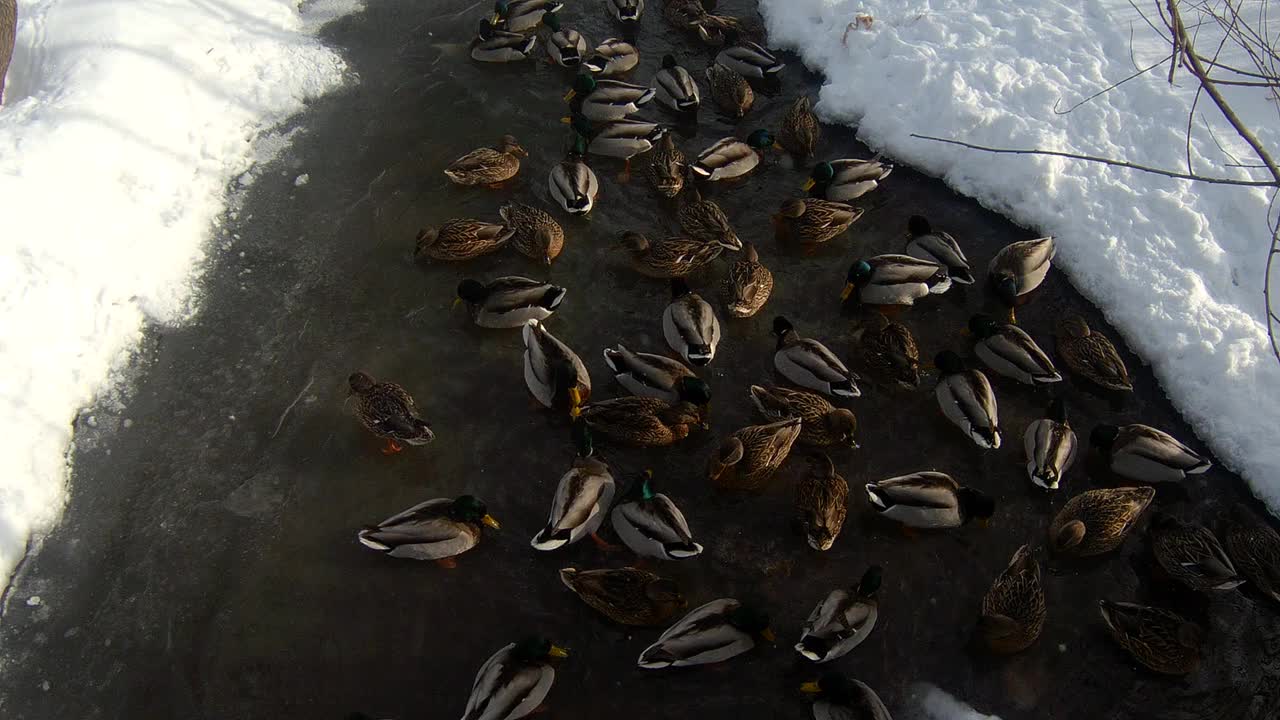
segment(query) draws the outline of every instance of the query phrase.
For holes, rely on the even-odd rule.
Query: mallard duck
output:
[[[859,365],[880,379],[896,383],[908,389],[917,387],[920,382],[920,355],[916,340],[910,329],[903,324],[891,321],[879,312],[866,312],[852,335],[855,358]]]
[[[636,396],[656,398],[671,403],[679,402],[684,397],[710,396],[710,389],[682,363],[660,355],[632,352],[619,343],[615,348],[605,348],[604,359],[617,380],[627,391]]]
[[[1205,632],[1200,627],[1172,611],[1133,603],[1101,600],[1099,604],[1100,613],[1113,638],[1142,665],[1156,672],[1173,675],[1185,675],[1195,669],[1199,662]]]
[[[732,317],[745,318],[754,316],[767,302],[772,292],[774,281],[771,271],[760,262],[758,253],[752,243],[744,243],[742,253],[742,257],[734,262],[722,284],[722,297],[727,310]]]
[[[812,447],[827,447],[838,445],[857,447],[854,437],[857,425],[856,416],[847,409],[835,407],[821,395],[811,391],[775,386],[751,385],[749,391],[752,401],[762,418],[771,423],[793,417],[801,419],[802,429],[797,442]]]
[[[576,353],[554,336],[536,319],[530,319],[525,323],[522,335],[525,347],[524,358],[524,375],[528,389],[535,399],[545,407],[552,409],[568,408],[571,413],[590,398],[591,390],[591,380],[586,368]]]
[[[456,292],[459,301],[465,302],[476,325],[487,328],[514,328],[524,326],[530,319],[545,320],[556,311],[567,293],[565,288],[548,283],[517,276],[503,276],[486,283],[468,278],[460,282]]]
[[[608,6],[611,13],[617,21],[626,25],[634,26],[639,23],[642,14],[644,9],[644,0],[608,0]]]
[[[750,426],[739,430],[725,439],[709,461],[708,476],[712,483],[720,488],[751,491],[759,489],[767,482],[786,459],[801,430],[801,419],[790,418],[770,424]]]
[[[702,553],[704,547],[694,541],[685,516],[669,497],[664,494],[654,492],[651,484],[652,473],[647,471],[640,484],[641,492],[640,499],[618,504],[612,511],[612,524],[620,539],[637,555],[667,560],[676,560],[694,557]]]
[[[466,186],[484,185],[495,186],[515,176],[519,172],[521,158],[528,157],[528,152],[521,147],[512,135],[504,135],[495,148],[484,147],[474,150],[457,159],[444,170],[444,174],[455,184]]]
[[[721,334],[719,322],[711,305],[691,289],[682,278],[675,278],[671,280],[672,299],[663,312],[662,323],[665,338],[670,348],[682,357],[687,363],[699,367],[707,366],[714,358]]]
[[[1189,474],[1203,474],[1213,465],[1210,461],[1167,433],[1143,424],[1132,424],[1119,427],[1100,423],[1090,434],[1090,442],[1104,457],[1110,470],[1120,477],[1144,483],[1180,482]]]
[[[941,375],[934,391],[943,414],[982,449],[998,449],[1001,444],[1001,438],[996,398],[993,390],[984,373],[975,369],[967,369],[962,359],[953,351],[943,351],[934,359]]]
[[[1009,308],[1010,322],[1017,320],[1013,308],[1025,301],[1025,296],[1037,288],[1042,283],[1050,268],[1051,261],[1057,251],[1052,236],[1037,239],[1015,242],[1001,249],[988,265],[988,280],[999,298]]]
[[[623,232],[620,243],[621,247],[628,252],[632,266],[640,273],[652,278],[669,279],[692,274],[710,265],[723,252],[724,247],[718,244],[708,244],[682,237],[670,237],[655,241],[651,241],[641,233]]]
[[[1078,315],[1068,314],[1057,325],[1057,349],[1068,369],[1082,378],[1100,387],[1110,390],[1128,392],[1134,390],[1127,369],[1112,343],[1105,335],[1091,330],[1086,321]]]
[[[366,547],[382,552],[391,557],[418,560],[446,560],[472,549],[480,542],[482,535],[482,524],[498,530],[501,526],[487,511],[485,504],[474,496],[464,495],[455,498],[441,498],[425,501],[360,531],[357,536],[359,542]]]
[[[928,471],[915,473],[867,484],[866,489],[873,511],[909,527],[936,529],[960,527],[975,518],[987,521],[995,512],[995,501],[977,489],[962,485],[944,473]]]
[[[470,55],[476,62],[497,63],[521,62],[529,58],[537,43],[537,37],[499,29],[486,19],[480,25],[476,38],[472,41]]]
[[[565,97],[570,103],[571,111],[579,113],[593,122],[605,122],[622,119],[638,111],[640,107],[647,103],[655,97],[655,89],[614,80],[598,80],[587,73],[576,76],[573,87]]]
[[[582,571],[571,567],[559,570],[561,581],[590,607],[614,622],[627,626],[654,627],[665,625],[675,613],[685,608],[687,603],[675,582],[647,571],[631,567]]]
[[[495,5],[495,10],[492,22],[505,30],[515,33],[524,33],[534,30],[541,24],[547,20],[548,16],[556,14],[563,8],[563,4],[554,0],[496,0]]]
[[[812,197],[839,202],[848,202],[864,195],[876,189],[881,181],[887,178],[894,169],[893,165],[876,157],[871,159],[839,159],[817,163],[811,173],[810,178],[802,188]]]
[[[771,52],[755,42],[744,41],[740,44],[727,47],[719,52],[716,58],[717,63],[745,77],[761,79],[776,77],[785,66]],[[733,42],[733,37],[731,33],[728,41]]]
[[[857,586],[852,588],[838,588],[830,592],[823,601],[816,606],[805,623],[800,641],[795,645],[795,650],[806,659],[816,663],[825,663],[845,656],[865,640],[874,629],[878,616],[878,600],[876,596],[882,582],[882,568],[873,565],[865,571]]]
[[[810,471],[802,477],[796,487],[795,504],[801,526],[804,530],[809,546],[818,551],[829,550],[840,533],[847,514],[848,483],[836,470],[830,458],[824,454],[819,454],[811,463]]]
[[[861,681],[847,678],[842,675],[831,673],[813,682],[807,682],[801,685],[800,691],[816,696],[812,711],[814,720],[893,720],[887,708],[874,690]]]
[[[563,229],[551,215],[539,209],[516,202],[508,202],[499,209],[504,225],[513,230],[510,242],[521,254],[549,265],[562,251],[565,238]]]
[[[593,537],[606,516],[616,488],[615,482],[608,466],[595,457],[590,427],[581,421],[574,421],[571,430],[577,455],[570,470],[560,478],[546,525],[531,539],[531,546],[537,550],[550,551],[572,544],[589,535]]]
[[[821,342],[800,336],[791,323],[782,315],[773,320],[773,333],[777,338],[774,360],[774,367],[781,375],[794,384],[832,396],[851,398],[862,395],[856,383],[857,377]]]
[[[1067,557],[1089,557],[1110,552],[1119,547],[1140,516],[1155,496],[1154,489],[1147,487],[1100,488],[1087,491],[1070,499],[1057,514],[1050,525],[1048,535],[1050,548],[1057,554]]]
[[[1150,532],[1153,553],[1157,561],[1169,577],[1182,583],[1194,590],[1203,591],[1218,590],[1223,591],[1235,589],[1245,581],[1236,570],[1225,550],[1211,530],[1203,526],[1184,522],[1173,516],[1160,514],[1154,519]]]
[[[997,373],[1028,385],[1046,384],[1060,382],[1062,378],[1050,358],[1027,333],[1017,326],[999,322],[989,315],[977,314],[971,318],[968,328],[977,339],[974,350],[975,354],[986,365]]]
[[[810,198],[806,200],[792,198],[783,202],[778,213],[772,219],[779,240],[798,242],[808,250],[842,234],[863,215],[864,210],[840,203]]]
[[[562,28],[558,13],[544,14],[543,22],[549,31],[545,43],[549,58],[557,65],[568,68],[575,68],[580,66],[590,46],[586,38],[577,30],[569,28]]]
[[[706,67],[705,74],[712,100],[721,111],[731,118],[743,118],[754,106],[755,94],[746,78],[716,62]]]
[[[769,629],[769,615],[731,598],[722,598],[710,602],[694,610],[661,634],[657,641],[644,650],[637,661],[640,668],[649,669],[690,666],[721,662],[751,650],[755,646],[757,635],[772,643],[774,637]]]
[[[1275,601],[1280,603],[1280,535],[1242,505],[1237,505],[1233,510],[1231,523],[1226,524],[1225,545],[1234,565],[1257,591]]]
[[[1046,615],[1045,594],[1042,586],[1039,563],[1028,545],[1023,545],[1014,554],[1007,567],[995,580],[983,599],[981,614],[978,621],[978,633],[988,648],[995,653],[1010,654],[1021,652],[1036,642],[1042,631]]]
[[[696,114],[700,107],[700,90],[692,75],[683,67],[679,65],[673,56],[668,54],[663,57],[662,69],[656,74],[652,84],[657,102],[666,109],[677,114],[686,115]]]
[[[583,63],[583,67],[595,75],[605,78],[615,77],[629,72],[639,64],[639,51],[632,45],[618,38],[607,38],[600,43]]]
[[[1067,419],[1065,404],[1063,398],[1056,398],[1049,407],[1046,416],[1029,424],[1024,434],[1024,449],[1027,459],[1027,474],[1034,484],[1046,490],[1055,491],[1059,489],[1061,481],[1074,462],[1076,456],[1077,438]]]
[[[680,197],[677,218],[683,231],[692,239],[705,243],[714,243],[733,251],[741,250],[743,246],[726,215],[715,201],[703,199],[697,188],[691,186]]]
[[[599,193],[599,182],[595,173],[585,162],[586,140],[579,136],[563,161],[553,166],[549,176],[550,193],[560,207],[568,213],[574,215],[583,215],[590,212]]]
[[[413,397],[398,384],[386,382],[377,382],[365,372],[355,372],[349,376],[350,393],[356,397],[354,411],[361,424],[372,433],[387,440],[383,454],[399,453],[402,449],[400,443],[411,445],[425,445],[435,438],[428,422],[420,416]]]
[[[626,118],[594,125],[582,115],[575,115],[571,121],[574,128],[579,134],[587,139],[587,149],[591,154],[618,158],[628,161],[624,175],[629,173],[631,157],[650,151],[667,133],[668,128],[657,123]]]
[[[420,260],[427,258],[445,261],[459,261],[472,259],[498,250],[513,236],[514,230],[503,225],[472,219],[452,219],[438,227],[427,227],[420,230],[416,238],[415,259]]]
[[[774,144],[772,135],[766,130],[756,130],[749,135],[747,141],[743,142],[731,137],[720,140],[702,152],[690,167],[691,174],[695,177],[711,182],[723,181],[741,177],[754,170],[761,160],[761,152]]]
[[[820,123],[812,109],[811,100],[806,96],[800,96],[793,104],[783,118],[778,138],[781,145],[792,154],[805,158],[815,155],[820,135]]]
[[[847,274],[847,282],[841,294],[842,301],[846,303],[861,303],[880,306],[912,306],[917,299],[933,294],[944,294],[951,286],[951,281],[945,268],[931,262],[905,255],[893,254],[884,254],[853,262]]]
[[[684,186],[688,167],[684,153],[676,147],[673,134],[665,133],[657,149],[651,154],[647,175],[659,195],[669,198],[673,198],[679,195]]]
[[[597,433],[620,443],[636,447],[658,447],[669,446],[687,437],[693,427],[703,425],[701,408],[711,400],[705,384],[689,384],[679,390],[688,398],[674,403],[651,397],[623,397],[592,403],[581,408],[581,418]]]
[[[534,713],[546,698],[555,680],[555,670],[547,660],[554,658],[565,658],[569,653],[545,638],[530,637],[504,647],[492,655],[480,668],[475,679],[462,720],[517,720]]]
[[[974,283],[971,266],[955,238],[946,232],[934,231],[928,220],[920,215],[912,215],[908,221],[908,241],[904,251],[907,255],[937,264],[947,269],[948,275],[954,282],[967,285]]]

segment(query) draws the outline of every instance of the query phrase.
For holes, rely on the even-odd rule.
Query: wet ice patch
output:
[[[913,717],[917,720],[1000,720],[999,716],[983,714],[939,688],[925,682],[912,687],[912,699],[915,715],[907,714],[908,719]]]

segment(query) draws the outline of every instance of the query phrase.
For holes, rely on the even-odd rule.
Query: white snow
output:
[[[912,687],[912,698],[917,714],[909,717],[915,717],[919,720],[1001,720],[997,716],[983,714],[937,687],[926,683],[918,683]]]
[[[761,0],[773,46],[791,49],[827,78],[816,110],[828,121],[857,126],[860,138],[873,148],[944,179],[952,187],[1016,221],[1058,237],[1057,265],[1115,324],[1131,348],[1148,361],[1173,402],[1222,462],[1242,475],[1275,512],[1280,513],[1280,444],[1271,439],[1280,422],[1280,371],[1267,343],[1261,284],[1268,250],[1268,195],[1262,189],[1205,185],[1059,158],[989,154],[909,137],[914,132],[998,147],[1051,149],[1125,159],[1144,164],[1185,170],[1185,129],[1196,83],[1183,72],[1176,87],[1166,83],[1167,68],[1149,73],[1064,115],[1054,114],[1135,72],[1130,50],[1141,68],[1170,53],[1124,0]],[[1201,97],[1190,151],[1197,169],[1206,174],[1260,180],[1265,174],[1223,166],[1231,161],[1217,143],[1245,164],[1254,160],[1207,98]],[[1230,94],[1266,146],[1280,146],[1276,106],[1242,91]],[[846,30],[860,13],[872,16],[871,28],[858,28]],[[1203,27],[1200,46],[1212,54],[1215,39]],[[1257,0],[1245,0],[1245,15],[1257,14]],[[1138,6],[1156,13],[1153,0],[1136,0]]]
[[[357,0],[326,0],[299,10],[297,0],[24,0],[0,120],[0,366],[0,420],[5,430],[0,451],[0,587],[6,582],[30,535],[57,518],[63,502],[72,424],[78,410],[111,389],[146,323],[175,324],[189,316],[194,279],[227,201],[226,186],[257,159],[256,141],[262,133],[345,79],[344,61],[311,34],[321,21],[357,9]]]

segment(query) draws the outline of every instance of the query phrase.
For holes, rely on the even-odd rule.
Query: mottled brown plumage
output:
[[[1204,635],[1203,629],[1170,610],[1122,602],[1101,600],[1100,612],[1113,638],[1141,664],[1156,672],[1173,675],[1184,675],[1195,669],[1199,662]]]
[[[811,246],[827,242],[843,233],[863,215],[864,211],[842,203],[811,198],[805,199],[794,198],[785,201],[773,219],[778,238]]]
[[[810,469],[796,485],[795,504],[809,546],[818,551],[829,550],[840,532],[846,518],[849,488],[845,479],[837,473],[829,457],[824,454],[811,458]]]
[[[1224,539],[1227,551],[1236,568],[1258,592],[1280,604],[1280,535],[1254,514],[1242,506],[1238,506],[1233,512],[1232,520],[1227,526]]]
[[[506,226],[473,219],[453,219],[438,227],[428,227],[421,230],[416,239],[415,259],[427,258],[446,261],[469,260],[498,250],[512,237],[513,231]]]
[[[515,202],[508,202],[499,211],[507,228],[513,231],[510,242],[515,249],[525,256],[548,265],[560,254],[564,246],[565,236],[563,229],[553,217],[544,211],[530,206]]]
[[[894,382],[909,388],[918,387],[920,380],[920,352],[915,338],[909,328],[902,324],[891,321],[877,311],[866,311],[853,335],[855,362],[872,375],[882,381]]]
[[[770,424],[746,427],[727,437],[709,461],[708,474],[713,484],[720,488],[740,490],[756,490],[764,485],[785,460],[801,430],[801,422],[797,417]]]
[[[632,266],[640,273],[650,277],[666,279],[685,276],[705,268],[723,252],[724,247],[717,244],[709,244],[683,237],[670,237],[658,240],[650,240],[640,233],[628,232],[621,237],[621,245],[629,254]]]
[[[675,198],[683,189],[688,168],[686,156],[675,144],[673,132],[663,135],[660,146],[651,152],[647,175],[659,195],[669,198]]]
[[[820,126],[817,116],[813,113],[810,99],[806,96],[800,96],[794,103],[783,118],[778,138],[781,145],[791,153],[806,158],[814,155],[820,136]]]
[[[991,651],[1002,654],[1017,653],[1030,647],[1041,634],[1046,614],[1045,598],[1041,580],[1039,564],[1029,546],[1025,544],[1016,551],[1007,567],[996,579],[984,598],[978,628],[980,636]]]
[[[1159,515],[1153,523],[1150,533],[1153,553],[1160,567],[1173,579],[1197,591],[1231,590],[1244,583],[1217,537],[1207,527],[1182,521],[1175,517],[1167,515]]]
[[[793,417],[801,419],[802,427],[797,443],[813,447],[827,447],[838,445],[857,447],[853,437],[857,426],[856,418],[850,410],[836,407],[821,395],[813,391],[776,386],[751,385],[749,392],[759,414],[768,422],[775,422]]]
[[[630,567],[617,569],[581,570],[566,568],[560,570],[561,581],[589,606],[611,620],[622,625],[648,627],[665,626],[675,613],[685,608],[687,603],[675,582],[646,571]]]
[[[690,402],[671,403],[661,399],[649,397],[622,397],[589,404],[581,408],[581,417],[594,432],[617,442],[636,447],[658,447],[671,445],[687,437],[693,427],[702,424],[701,411]]]
[[[463,186],[486,185],[493,185],[510,179],[518,173],[520,166],[520,159],[529,156],[512,135],[505,135],[500,140],[497,146],[492,148],[486,147],[474,150],[455,160],[444,172],[452,182]]]
[[[740,250],[743,246],[733,229],[729,220],[718,204],[711,200],[704,199],[695,187],[690,186],[681,196],[677,217],[682,229],[690,238],[701,242],[720,245],[729,250]]]
[[[712,64],[706,70],[706,75],[712,100],[721,111],[732,118],[742,118],[754,105],[754,92],[745,77],[719,64]]]
[[[1087,557],[1109,552],[1119,547],[1141,514],[1154,498],[1155,492],[1152,487],[1129,487],[1090,490],[1074,497],[1065,504],[1052,521],[1049,531],[1049,544],[1055,553],[1069,557]]]
[[[1064,363],[1073,373],[1103,388],[1121,391],[1132,391],[1133,387],[1126,367],[1112,343],[1106,336],[1091,330],[1086,321],[1078,315],[1071,314],[1060,320],[1057,330],[1057,350]]]
[[[766,304],[771,294],[774,284],[773,276],[770,270],[760,262],[757,251],[751,243],[744,243],[742,257],[733,263],[722,285],[722,295],[726,308],[733,317],[744,318],[753,316]]]
[[[386,452],[399,452],[398,442],[403,442],[412,445],[424,445],[434,439],[434,434],[426,420],[419,415],[414,399],[404,388],[394,383],[378,382],[364,372],[355,372],[349,378],[350,393],[355,397],[354,412],[361,423],[371,432],[388,440]]]

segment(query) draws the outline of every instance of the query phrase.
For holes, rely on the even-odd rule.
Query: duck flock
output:
[[[456,297],[479,327],[522,330],[525,382],[534,401],[556,417],[568,417],[577,458],[558,484],[545,525],[531,540],[532,549],[550,552],[588,538],[608,548],[597,532],[606,519],[638,561],[696,562],[702,551],[681,508],[646,473],[615,501],[619,483],[594,449],[595,439],[640,448],[666,448],[708,428],[711,387],[696,373],[715,362],[722,331],[717,307],[685,281],[728,254],[735,254],[719,293],[723,312],[736,319],[754,316],[768,304],[775,280],[754,247],[739,240],[730,218],[698,188],[735,181],[768,165],[769,155],[784,152],[807,165],[822,131],[807,97],[795,99],[776,134],[766,129],[717,141],[691,158],[676,145],[672,126],[697,122],[704,86],[719,112],[735,119],[749,114],[756,92],[773,89],[784,66],[764,45],[760,24],[718,14],[698,0],[665,0],[661,11],[670,26],[717,54],[700,79],[668,56],[648,86],[617,80],[638,66],[635,29],[645,8],[644,0],[602,0],[629,41],[612,37],[595,46],[560,20],[561,3],[554,0],[499,0],[470,47],[478,62],[519,62],[539,57],[577,72],[566,98],[574,145],[547,177],[558,211],[571,216],[590,214],[601,186],[588,154],[624,160],[620,181],[630,180],[631,158],[644,155],[643,179],[663,203],[673,203],[683,235],[659,239],[628,231],[617,240],[637,273],[671,282],[672,297],[660,323],[672,356],[634,351],[619,343],[602,354],[624,396],[599,400],[585,365],[545,324],[569,294],[566,288],[522,276],[460,282]],[[916,391],[925,373],[935,375],[938,409],[980,451],[1000,448],[1006,437],[992,380],[1051,388],[1064,379],[1053,357],[1016,323],[1015,308],[1033,300],[1055,257],[1053,237],[1016,242],[998,251],[981,279],[1009,316],[974,315],[967,328],[980,369],[948,350],[923,364],[912,331],[896,319],[916,302],[980,280],[957,239],[918,216],[911,217],[901,252],[857,259],[848,267],[841,308],[855,319],[853,372],[837,353],[781,316],[774,317],[776,384],[732,389],[755,407],[761,423],[729,432],[705,463],[708,481],[726,493],[762,490],[797,447],[810,459],[794,495],[797,515],[812,549],[825,552],[838,540],[849,505],[849,487],[823,449],[855,446],[857,419],[848,406],[865,383]],[[1066,502],[1040,542],[1018,548],[983,600],[976,636],[993,653],[1018,653],[1038,641],[1047,616],[1037,545],[1061,559],[1091,558],[1116,551],[1156,496],[1154,488],[1208,470],[1209,460],[1159,428],[1137,424],[1093,427],[1089,440],[1113,486],[1085,491]],[[638,656],[637,667],[651,671],[726,661],[773,637],[767,612],[733,598],[715,599],[689,612],[675,582],[640,566],[598,570],[562,569],[559,577],[587,606],[620,625],[667,628]],[[1249,582],[1258,595],[1280,603],[1280,537],[1249,510],[1240,507],[1220,539],[1211,529],[1160,513],[1149,529],[1158,570],[1195,591],[1228,591]],[[772,220],[778,242],[807,253],[843,234],[864,212],[849,203],[875,190],[894,168],[880,158],[834,160],[813,164],[805,196],[785,200]],[[358,532],[361,544],[396,558],[436,561],[447,567],[482,540],[482,526],[500,527],[480,498],[467,495],[426,501]],[[995,499],[941,472],[926,470],[865,484],[866,509],[902,526],[904,533],[941,533],[996,514]],[[418,234],[417,258],[461,262],[510,246],[549,266],[565,246],[564,228],[545,210],[511,201],[500,209],[501,222],[456,218]],[[557,676],[552,661],[568,653],[544,637],[528,637],[501,648],[478,670],[463,720],[515,720],[539,709]],[[1104,599],[1099,617],[1119,645],[1152,672],[1183,675],[1197,666],[1206,628],[1170,609]],[[882,570],[872,565],[854,588],[836,588],[815,608],[796,638],[795,651],[813,664],[830,663],[855,649],[874,630]],[[393,452],[432,441],[434,433],[406,389],[357,371],[349,377],[358,419]],[[1109,394],[1132,392],[1126,366],[1110,341],[1074,314],[1056,327],[1056,359],[1082,383]],[[1047,493],[1056,492],[1077,459],[1078,438],[1060,395],[1022,432],[1027,479]],[[871,687],[832,671],[800,688],[814,694],[813,717],[888,720],[890,712]],[[454,184],[495,188],[517,175],[527,154],[514,137],[504,136],[496,146],[468,152],[443,171]],[[632,118],[652,101],[672,117],[668,124]]]

